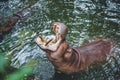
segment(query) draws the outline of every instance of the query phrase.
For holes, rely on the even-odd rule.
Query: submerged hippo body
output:
[[[14,14],[13,15],[12,17],[2,18],[1,16],[0,27],[0,33],[5,33],[11,30],[15,24],[16,24],[18,20],[22,18],[23,14],[22,14],[24,10],[20,11]]]
[[[12,16],[14,17],[8,18],[3,18],[5,19],[1,18],[0,23],[0,43],[2,41],[5,34],[9,33],[17,22],[20,18],[20,16],[16,15]]]
[[[67,31],[67,27],[62,23],[56,22],[52,24],[52,25],[53,30],[56,34],[59,33],[59,38],[58,38],[59,43],[57,44],[57,48],[54,50],[51,49],[51,50],[46,47],[43,47],[39,45],[41,49],[45,51],[46,53],[46,55],[49,60],[54,65],[56,69],[64,73],[69,74],[70,74],[83,71],[84,70],[91,65],[104,61],[111,52],[112,47],[112,43],[110,41],[102,40],[96,40],[83,46],[79,47],[70,47],[68,42],[67,42],[65,38]],[[37,42],[38,45],[40,40],[38,36],[36,43]],[[63,27],[64,25],[64,29]],[[53,48],[52,46],[51,48]]]
[[[1,40],[3,36],[7,33],[11,31],[11,30],[18,21],[19,20],[23,17],[24,17],[26,13],[24,12],[28,9],[26,9],[27,7],[23,9],[22,10],[17,12],[12,15],[14,16],[4,18],[0,16],[0,38]]]

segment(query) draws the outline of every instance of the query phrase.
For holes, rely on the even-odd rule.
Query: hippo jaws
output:
[[[68,42],[67,42],[65,38],[67,34],[67,26],[65,24],[58,22],[54,22],[53,24],[52,22],[52,27],[54,32],[55,32],[56,35],[55,38],[49,40],[45,42],[45,40],[41,37],[37,37],[35,41],[36,41],[36,42],[42,50],[46,52],[46,55],[49,60],[54,66],[57,70],[67,74],[70,74],[80,72],[86,70],[86,68],[94,64],[102,62],[106,60],[107,56],[111,54],[112,46],[113,48],[112,42],[105,40],[100,39],[84,45],[85,46],[77,47],[70,47]],[[47,44],[41,45],[41,43],[42,43],[44,42]],[[52,41],[53,42],[56,41],[53,45]]]

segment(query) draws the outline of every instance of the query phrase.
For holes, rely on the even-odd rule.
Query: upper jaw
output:
[[[56,22],[52,23],[52,28],[55,34],[59,33],[57,32],[56,31],[57,26],[58,27],[56,23],[54,23]]]

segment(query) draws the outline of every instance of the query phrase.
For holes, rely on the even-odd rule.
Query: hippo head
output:
[[[67,27],[64,23],[58,22],[53,22],[52,24],[52,28],[56,35],[61,35],[63,39],[65,39],[67,32]]]

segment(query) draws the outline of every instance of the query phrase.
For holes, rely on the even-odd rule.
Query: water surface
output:
[[[52,0],[24,0],[10,0],[7,2],[0,2],[0,16],[6,17],[10,16],[14,13],[28,6],[30,7],[27,10],[27,15],[17,23],[9,34],[5,35],[3,40],[0,44],[0,52],[3,53],[3,52],[10,56],[12,61],[11,66],[17,67],[18,68],[32,61],[36,61],[35,71],[35,75],[37,78],[37,80],[90,80],[116,80],[120,79],[120,4],[119,0],[105,0],[107,1],[101,0],[58,0],[60,1]],[[40,34],[44,36],[47,36],[55,34],[51,31],[51,22],[55,22],[53,21],[58,21],[63,22],[67,25],[69,30],[68,32],[67,39],[69,42],[71,46],[81,46],[86,43],[93,41],[93,40],[101,38],[110,40],[114,42],[116,46],[115,51],[113,56],[107,60],[105,64],[97,66],[96,68],[91,67],[86,70],[86,71],[79,74],[72,75],[68,76],[64,74],[55,74],[54,76],[54,68],[50,62],[47,59],[44,52],[35,44],[34,39]]]

